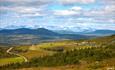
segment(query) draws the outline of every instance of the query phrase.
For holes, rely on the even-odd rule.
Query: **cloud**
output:
[[[54,1],[61,3],[67,4],[66,3],[68,4],[71,3],[69,4],[74,3],[94,3],[96,1],[94,0],[57,0],[53,1],[55,0],[0,0],[0,2],[7,2],[20,3],[24,3],[37,2],[43,3],[56,2]]]
[[[81,12],[79,12],[83,9],[82,8],[78,6],[74,6],[69,9],[67,10],[54,10],[54,13],[52,14],[59,16],[69,16],[76,15],[80,15]]]
[[[111,29],[115,30],[115,4],[115,0],[0,0],[0,28],[2,27],[6,28],[8,26],[12,26],[13,24],[13,28],[15,26],[21,27],[19,26],[31,27],[36,28],[40,26],[41,27],[60,29],[67,29],[76,30],[81,29],[79,30],[90,29],[88,30],[95,29]],[[54,9],[51,9],[52,8]]]
[[[5,11],[9,12],[7,11],[11,12],[19,14],[18,15],[18,17],[30,17],[43,16],[46,14],[42,12],[44,11],[40,8],[32,7],[28,7],[18,6],[20,7],[17,6],[15,7],[0,7],[0,10]],[[16,14],[15,16],[17,17]]]
[[[114,5],[115,4],[115,0],[101,0],[100,2],[101,4],[105,4]]]
[[[25,7],[21,6],[17,6],[15,7],[0,7],[1,10],[12,11],[12,12],[23,13],[31,13],[36,12],[41,10],[39,8],[31,7]]]
[[[62,4],[71,4],[80,3],[85,4],[90,3],[94,3],[96,1],[94,0],[60,0],[58,1]]]
[[[54,15],[61,16],[68,16],[78,14],[74,11],[68,10],[56,10],[58,11],[54,11]]]
[[[45,15],[43,14],[37,13],[34,13],[30,14],[24,14],[18,17],[30,17],[28,18],[33,17],[41,17]]]
[[[31,6],[41,6],[52,3],[52,2],[56,2],[52,0],[0,0],[1,4],[4,3],[12,3],[6,6],[28,6],[26,7]]]
[[[71,8],[72,10],[77,11],[82,10],[82,8],[78,6],[75,6]]]
[[[98,9],[94,9],[86,11],[83,12],[84,16],[93,16],[97,17],[95,16],[100,17],[98,16],[103,17],[106,16],[104,17],[110,16],[114,16],[115,14],[115,7],[114,9],[115,5],[107,5],[102,8]]]

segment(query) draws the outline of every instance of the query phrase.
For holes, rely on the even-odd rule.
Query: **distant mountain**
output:
[[[84,34],[96,35],[104,35],[102,36],[107,35],[111,35],[115,34],[115,30],[95,30],[97,31],[89,32],[88,32]]]
[[[66,30],[52,30],[55,32],[61,34],[75,34],[77,33],[72,31]]]
[[[54,35],[58,35],[58,33],[56,33],[47,29],[43,28],[33,29],[23,28],[19,28],[21,29],[10,29],[0,30],[0,34],[4,34],[5,36],[5,34],[9,35],[22,34],[27,34],[40,35],[48,35],[53,36]]]
[[[115,34],[115,30],[101,30],[89,31],[86,30],[81,32],[76,32],[65,30],[55,30],[54,32],[60,33],[63,34],[75,34],[88,35],[93,35],[100,36],[111,35]]]
[[[0,30],[0,43],[2,44],[6,44],[4,43],[9,44],[34,44],[45,41],[62,40],[67,39],[87,39],[91,37],[92,36],[88,36],[77,34],[60,34],[50,30],[44,28],[32,29],[25,28],[21,28],[19,29],[10,29]]]

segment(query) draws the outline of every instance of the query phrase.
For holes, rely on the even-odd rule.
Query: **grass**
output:
[[[79,45],[77,44],[82,42],[83,41],[79,42],[81,41],[75,41],[71,40],[69,41],[62,41],[52,42],[46,43],[42,43],[38,45],[32,46],[31,45],[30,50],[38,50],[43,49],[56,48],[61,47],[65,49],[63,50],[67,50],[65,51],[69,50],[83,48],[90,48],[92,46],[86,45]]]
[[[67,51],[75,49],[81,49],[90,48],[93,46],[87,45],[77,45],[83,42],[82,40],[78,41],[79,40],[66,40],[64,41],[58,41],[52,42],[42,43],[37,45],[27,46],[22,46],[14,47],[13,51],[14,50],[23,50],[21,51],[27,50],[27,52],[17,52],[20,54],[28,58],[29,59],[36,57],[42,57],[48,55],[52,55],[56,53],[57,52],[59,51],[45,50],[46,49],[55,49],[60,48],[60,47],[64,49],[64,51]]]
[[[55,52],[48,51],[40,50],[35,51],[37,50],[30,50],[25,53],[21,53],[21,55],[25,56],[28,60],[29,59],[37,57],[43,57],[49,55],[53,55]]]
[[[0,66],[12,63],[20,63],[24,62],[24,59],[20,57],[13,57],[11,58],[4,58],[0,59]]]
[[[43,56],[47,56],[47,55],[53,55],[54,53],[57,53],[53,51],[42,50],[44,49],[36,48],[35,44],[34,46],[17,46],[17,47],[15,47],[12,49],[12,52],[20,54],[20,55],[25,56],[28,60],[32,58],[35,58],[35,57],[43,57]],[[18,52],[16,52],[17,50]],[[36,49],[37,49],[37,50]],[[26,51],[25,51],[26,50]]]

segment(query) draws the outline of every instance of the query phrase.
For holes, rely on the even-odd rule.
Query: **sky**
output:
[[[103,29],[111,30],[115,30],[115,0],[0,0],[0,29],[6,29],[23,28],[34,28],[32,29],[39,28],[45,28],[53,30],[69,30],[78,32],[79,31],[90,30],[88,31]]]

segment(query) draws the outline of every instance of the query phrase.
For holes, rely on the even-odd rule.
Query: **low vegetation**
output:
[[[6,52],[8,48],[9,47],[0,47],[0,60],[1,58],[5,58],[16,57],[13,55],[9,54]]]
[[[17,63],[17,62],[20,63],[24,62],[24,59],[20,57],[14,57],[10,58],[4,58],[0,59],[0,66],[3,66],[8,64]]]
[[[14,48],[13,52],[18,53],[25,56],[27,55],[28,58],[30,58],[28,62],[24,62],[12,63],[4,65],[0,67],[1,70],[10,69],[14,69],[27,68],[50,67],[69,66],[74,65],[80,66],[87,65],[84,67],[88,70],[105,68],[103,67],[108,66],[115,66],[115,64],[110,62],[110,64],[108,63],[110,65],[105,65],[107,61],[108,60],[115,61],[111,59],[115,59],[115,37],[114,35],[112,36],[104,37],[95,39],[87,40],[83,40],[77,41],[73,40],[67,41],[54,42],[44,43],[37,45],[30,46],[25,48],[21,47],[18,47]],[[37,54],[39,55],[34,55]],[[80,70],[82,70],[81,68]],[[47,55],[44,55],[45,54]],[[31,56],[33,57],[30,57]]]
[[[101,61],[105,59],[114,58],[115,58],[115,50],[114,52],[115,48],[114,45],[109,45],[109,46],[102,48],[104,47],[100,48],[96,48],[86,49],[75,50],[77,49],[70,51],[69,51],[62,53],[58,53],[51,56],[48,56],[36,58],[31,59],[29,62],[20,64],[19,63],[15,64],[12,64],[7,66],[7,65],[3,67],[4,69],[4,67],[7,68],[17,68],[32,67],[47,66],[60,66],[67,65],[76,64],[80,64],[80,61],[83,60],[87,61],[88,62]],[[101,67],[101,65],[97,65],[95,68],[93,65],[91,66],[90,67],[90,68],[94,68],[94,69],[100,67]]]

